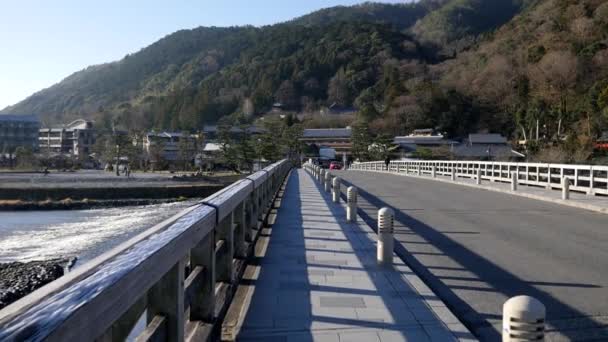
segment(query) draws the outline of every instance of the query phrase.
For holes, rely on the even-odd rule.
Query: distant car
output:
[[[341,170],[342,168],[342,164],[339,162],[334,162],[336,161],[332,162],[331,161],[329,168],[331,170]]]

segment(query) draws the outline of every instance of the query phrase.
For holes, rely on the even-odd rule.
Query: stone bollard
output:
[[[334,203],[339,203],[340,199],[340,183],[341,179],[338,177],[334,177],[332,181],[333,190],[332,191],[332,199]]]
[[[392,209],[384,207],[378,211],[378,231],[377,254],[377,261],[379,265],[391,265],[393,261],[394,239],[393,240],[394,226],[394,212]]]
[[[518,173],[516,172],[512,172],[511,181],[511,191],[517,191],[518,181]]]
[[[436,167],[434,164],[432,167],[432,178],[436,178]]]
[[[562,200],[569,200],[570,196],[570,185],[569,178],[567,177],[563,177],[562,180]]]
[[[329,172],[325,174],[324,185],[324,190],[329,193],[331,190],[331,175]]]
[[[453,165],[451,169],[451,179],[452,181],[456,181],[456,169]]]
[[[546,308],[540,301],[532,297],[523,295],[510,298],[503,306],[503,319],[502,342],[521,341],[544,341]]]
[[[482,183],[481,172],[481,168],[478,168],[477,171],[476,179],[476,183],[477,185],[481,185]]]
[[[324,169],[320,169],[318,180],[321,184],[322,183],[327,173]]]
[[[419,163],[417,166],[417,172],[418,176],[422,176],[421,166]]]
[[[351,186],[347,188],[347,221],[353,223],[357,221],[357,188],[353,186]]]

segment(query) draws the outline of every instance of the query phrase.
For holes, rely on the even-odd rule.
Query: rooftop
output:
[[[506,138],[499,134],[469,134],[469,139],[468,139],[470,144],[504,144],[508,143]]]
[[[303,138],[350,138],[352,135],[352,129],[349,127],[345,128],[333,128],[311,129],[304,129],[303,134]]]

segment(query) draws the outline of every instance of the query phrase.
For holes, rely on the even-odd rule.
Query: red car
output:
[[[339,162],[334,162],[336,161],[332,162],[331,161],[329,168],[331,170],[341,170],[342,168],[342,164]]]

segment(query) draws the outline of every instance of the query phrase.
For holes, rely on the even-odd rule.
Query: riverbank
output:
[[[75,258],[65,258],[63,259],[55,259],[43,261],[0,263],[0,310],[37,289],[61,277],[75,262]]]
[[[0,210],[48,210],[71,209],[100,208],[116,206],[139,205],[155,204],[190,198],[203,198],[216,192],[241,177],[240,175],[223,174],[214,176],[179,175],[169,174],[138,173],[128,178],[123,176],[119,177],[103,171],[55,172],[47,176],[31,173],[0,173]]]

